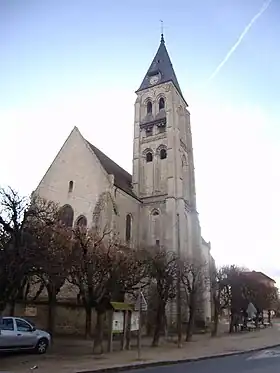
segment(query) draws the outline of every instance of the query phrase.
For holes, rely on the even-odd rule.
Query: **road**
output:
[[[199,361],[188,363],[182,363],[173,365],[150,368],[127,372],[126,373],[179,373],[254,373],[280,373],[280,348],[274,348],[276,349],[266,350],[258,352],[226,357]]]

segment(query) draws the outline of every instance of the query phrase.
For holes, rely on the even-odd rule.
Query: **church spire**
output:
[[[168,53],[165,44],[164,36],[162,30],[161,35],[160,45],[154,58],[139,88],[136,93],[146,89],[150,87],[171,81],[175,86],[178,91],[181,95],[183,97],[177,78],[175,73]]]

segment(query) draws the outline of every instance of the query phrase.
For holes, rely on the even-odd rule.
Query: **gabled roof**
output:
[[[172,81],[178,91],[181,95],[183,97],[182,91],[181,90],[174,70],[167,50],[165,44],[163,35],[161,35],[161,40],[160,45],[156,54],[139,88],[136,92],[138,92],[151,87],[149,80],[150,77],[158,72],[161,74],[161,78],[156,85]]]
[[[258,279],[260,280],[265,279],[270,281],[274,283],[276,283],[276,281],[267,275],[262,272],[258,271],[256,271],[252,270],[254,271],[249,271],[245,272],[245,276],[246,275],[256,278],[254,279]]]
[[[108,174],[113,174],[114,176],[114,185],[129,194],[133,197],[138,199],[134,193],[132,189],[132,176],[107,156],[100,150],[96,147],[86,140],[87,143],[95,154],[98,159],[105,170]]]

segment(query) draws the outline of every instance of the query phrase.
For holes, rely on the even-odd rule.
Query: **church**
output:
[[[36,189],[35,194],[58,203],[62,207],[68,226],[82,225],[92,227],[97,204],[103,203],[103,210],[99,218],[108,225],[117,231],[122,242],[133,247],[153,246],[157,245],[172,250],[184,257],[197,257],[210,265],[213,261],[210,251],[210,243],[203,241],[196,204],[196,197],[194,163],[190,117],[187,103],[181,90],[166,47],[163,35],[161,35],[160,45],[144,78],[136,92],[133,147],[132,161],[133,165],[132,176],[81,135],[77,126],[73,129]],[[210,289],[205,289],[204,306],[204,319],[211,319]]]

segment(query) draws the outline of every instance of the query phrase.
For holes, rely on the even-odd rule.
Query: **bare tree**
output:
[[[136,251],[121,245],[117,234],[114,229],[112,218],[118,214],[116,202],[109,191],[100,194],[94,209],[93,216],[93,230],[79,229],[75,231],[75,252],[74,259],[71,271],[70,281],[78,286],[79,290],[79,297],[82,301],[85,307],[87,315],[87,321],[86,334],[89,334],[91,322],[91,309],[95,308],[97,315],[97,322],[95,331],[94,352],[99,353],[103,351],[103,329],[104,315],[109,303],[113,300],[123,300],[125,293],[133,291],[134,287],[138,285],[143,278],[147,277],[147,273],[145,261],[142,251]]]
[[[97,323],[95,344],[97,353],[103,350],[99,348],[102,339],[104,314],[105,310],[104,306],[113,300],[120,301],[124,301],[124,294],[135,291],[139,286],[147,278],[147,272],[146,259],[143,252],[122,246],[112,245],[107,245],[106,252],[103,246],[103,255],[101,256],[103,264],[102,267],[106,269],[105,284],[103,296],[96,305],[97,317]]]
[[[223,310],[227,309],[230,313],[230,319],[229,332],[233,332],[234,325],[238,311],[244,304],[243,299],[244,299],[243,290],[243,279],[242,274],[245,270],[235,265],[230,265],[228,266],[224,266],[218,269],[212,269],[211,278],[211,290],[214,307],[214,323],[212,331],[212,336],[218,335],[217,334],[219,318]]]
[[[218,331],[219,318],[223,310],[229,307],[230,301],[230,289],[226,286],[227,272],[227,267],[223,267],[218,269],[213,267],[210,274],[211,288],[211,292],[214,311],[214,316],[212,332],[211,331],[212,336],[216,336]]]
[[[6,189],[0,189],[0,316],[8,303],[13,302],[16,298],[18,293],[22,288],[29,272],[32,268],[32,262],[36,254],[36,249],[32,241],[32,237],[28,229],[28,222],[30,217],[38,213],[38,209],[31,209],[30,200],[20,195],[10,187]]]
[[[154,281],[156,286],[157,292],[156,312],[155,319],[155,326],[152,344],[153,347],[157,347],[159,344],[161,330],[163,329],[167,302],[174,299],[176,296],[176,281],[178,272],[177,269],[177,257],[173,251],[167,251],[158,247],[155,247],[148,250],[150,258],[150,274],[152,281]]]
[[[74,246],[74,255],[70,272],[69,281],[75,285],[76,285],[79,291],[78,297],[78,301],[82,301],[84,307],[86,312],[86,326],[85,333],[86,337],[90,337],[91,327],[91,318],[92,310],[103,296],[104,290],[104,285],[103,281],[105,278],[106,272],[106,268],[103,268],[102,258],[103,254],[102,249],[98,243],[101,243],[94,233],[86,229],[81,229],[78,227],[74,232],[75,241]]]
[[[244,305],[244,288],[245,290],[244,276],[245,268],[239,267],[235,265],[232,265],[227,268],[227,276],[225,281],[227,292],[229,295],[229,306],[230,316],[229,333],[232,333],[237,326],[239,322],[240,318],[240,312]]]
[[[140,282],[147,277],[147,269],[145,257],[141,251],[133,250],[117,243],[112,239],[102,239],[92,231],[85,230],[83,231],[77,230],[75,233],[76,240],[75,249],[75,259],[73,260],[70,275],[70,281],[78,287],[80,296],[87,314],[87,327],[86,334],[89,335],[91,322],[91,311],[93,307],[97,314],[97,321],[95,330],[94,347],[94,353],[103,353],[103,343],[104,316],[111,301],[123,301],[125,293],[133,291],[135,287],[139,286]]]
[[[209,286],[209,276],[207,272],[207,264],[201,262],[197,260],[186,260],[181,263],[183,267],[181,272],[182,282],[185,292],[188,309],[189,313],[188,318],[186,334],[186,341],[190,340],[193,334],[195,318],[198,308],[206,290]]]
[[[45,287],[48,298],[48,331],[53,335],[55,318],[55,311],[57,300],[57,296],[65,282],[70,272],[72,261],[72,230],[62,225],[58,220],[54,224],[47,226],[45,224],[36,226],[33,231],[34,237],[38,251],[40,255],[34,264],[35,274],[36,278],[40,280],[40,286],[38,291],[34,298],[38,297]]]
[[[18,297],[23,295],[26,291],[29,278],[35,275],[39,262],[43,263],[45,259],[45,253],[38,249],[38,244],[43,238],[57,220],[57,209],[54,203],[36,197],[31,200],[28,198],[20,196],[16,191],[10,188],[0,190],[0,291],[1,297],[0,304],[0,314],[9,302],[13,304]]]

